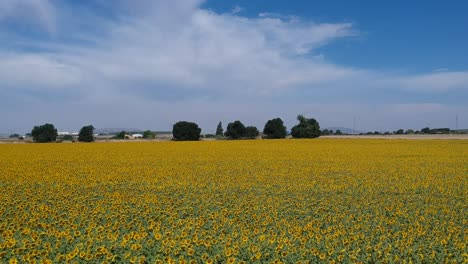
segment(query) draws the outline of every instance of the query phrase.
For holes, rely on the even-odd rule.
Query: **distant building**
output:
[[[132,134],[132,137],[135,139],[139,139],[143,138],[143,135],[141,134]]]

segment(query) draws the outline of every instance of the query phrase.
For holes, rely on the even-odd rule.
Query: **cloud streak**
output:
[[[231,116],[236,101],[258,110],[278,102],[292,109],[283,113],[289,116],[300,108],[290,106],[294,94],[311,103],[330,108],[344,103],[373,105],[379,99],[383,103],[398,106],[401,102],[386,102],[384,96],[377,98],[366,97],[365,93],[376,94],[380,91],[393,92],[410,91],[423,94],[456,92],[468,88],[468,72],[434,72],[418,75],[401,75],[338,65],[324,59],[318,51],[320,47],[344,38],[351,38],[359,35],[359,31],[352,23],[316,23],[297,18],[265,13],[253,18],[244,17],[238,12],[221,14],[201,8],[202,1],[196,0],[176,1],[136,1],[118,0],[110,7],[107,1],[97,1],[96,5],[111,8],[112,14],[103,16],[90,6],[80,6],[83,19],[69,18],[65,14],[72,8],[66,4],[57,7],[47,0],[3,0],[0,4],[0,21],[8,20],[24,24],[23,17],[28,13],[30,21],[40,21],[44,31],[49,34],[53,31],[58,38],[38,41],[33,40],[26,48],[0,49],[0,77],[4,83],[0,88],[0,93],[36,98],[38,104],[48,103],[48,98],[60,98],[75,101],[75,108],[84,108],[88,105],[103,113],[113,105],[123,105],[146,112],[152,105],[158,110],[160,105],[175,104],[185,105],[184,111],[206,115],[201,122],[212,122],[221,116],[209,117],[207,111],[195,106],[218,107],[220,115]],[[334,95],[362,93],[364,99],[342,98]],[[268,113],[260,111],[260,118],[270,118]],[[334,102],[322,103],[328,97],[336,98]],[[418,108],[425,109],[428,104],[415,104]],[[448,108],[440,107],[441,111],[449,112]],[[219,108],[219,104],[233,107]],[[346,107],[342,107],[342,113],[346,113]],[[172,118],[183,118],[176,115]]]
[[[28,24],[28,26],[33,27],[37,24],[47,31],[48,33],[52,35],[56,34],[56,11],[54,6],[51,1],[47,0],[0,0],[0,21],[11,20],[17,21]]]

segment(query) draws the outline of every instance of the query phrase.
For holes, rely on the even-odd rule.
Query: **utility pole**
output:
[[[456,130],[458,130],[458,114],[456,114]]]

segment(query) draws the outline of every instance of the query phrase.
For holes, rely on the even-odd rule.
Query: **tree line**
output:
[[[245,126],[241,121],[237,120],[228,124],[225,132],[221,122],[218,124],[215,135],[205,135],[205,137],[211,137],[219,139],[228,139],[232,140],[245,139],[254,139],[260,136],[260,132],[256,126]],[[313,118],[307,118],[300,114],[296,119],[300,122],[291,129],[291,136],[294,138],[315,138],[321,135],[320,127],[318,121]],[[173,135],[173,140],[180,141],[189,141],[198,140],[202,137],[201,133],[201,129],[196,123],[187,121],[179,121],[173,125],[172,133]],[[35,142],[39,143],[56,142],[59,136],[57,130],[53,124],[48,123],[43,125],[34,127],[30,134]],[[264,127],[262,137],[266,139],[277,139],[286,138],[287,134],[287,130],[281,118],[275,118],[267,121]],[[81,128],[78,134],[77,140],[81,142],[91,142],[95,141],[94,128],[91,124]],[[148,130],[143,133],[142,137],[149,139],[155,138],[155,133]],[[128,136],[124,130],[113,137],[115,139],[124,139]],[[70,135],[65,135],[58,139],[74,141],[74,137]]]
[[[199,127],[197,123],[186,121],[180,121],[174,124],[172,130],[173,140],[178,141],[189,141],[198,140],[203,137],[210,138],[233,140],[246,139],[254,139],[260,136],[260,131],[254,126],[245,126],[241,121],[237,120],[228,124],[225,132],[221,121],[218,124],[215,134],[210,134],[202,135]],[[43,143],[61,141],[75,141],[75,139],[81,142],[91,142],[95,141],[94,127],[91,125],[85,126],[81,128],[76,138],[71,135],[63,135],[59,138],[57,130],[53,124],[45,124],[33,128],[30,134],[34,142]],[[334,131],[326,129],[320,130],[319,122],[313,118],[307,118],[302,115],[297,115],[298,124],[291,128],[290,135],[294,138],[316,138],[322,135],[347,135],[339,130]],[[267,139],[280,139],[285,138],[288,134],[286,126],[281,118],[274,118],[266,122],[263,129],[262,138]],[[359,133],[359,135],[389,135],[394,134],[398,135],[405,134],[450,134],[458,132],[447,128],[437,128],[433,129],[426,127],[419,131],[415,131],[411,129],[405,130],[401,129],[391,132],[382,133],[377,131],[373,132]],[[140,136],[145,139],[153,139],[157,136],[154,132],[147,130]],[[130,136],[124,131],[121,132],[112,137],[112,139],[126,139]],[[13,134],[21,139],[19,135]]]
[[[215,135],[205,135],[205,137],[221,139],[239,140],[240,139],[254,139],[260,136],[260,132],[256,126],[245,126],[241,121],[237,120],[228,124],[225,132],[221,122],[218,124]],[[291,129],[291,136],[294,138],[314,138],[319,137],[321,133],[319,124],[317,120],[313,118],[307,118],[300,114],[297,118],[299,123]],[[201,136],[201,130],[196,123],[184,121],[176,123],[173,127],[173,136],[174,140],[199,140]],[[262,135],[263,139],[277,139],[286,138],[287,134],[287,129],[282,119],[280,118],[275,118],[267,121],[264,127]]]

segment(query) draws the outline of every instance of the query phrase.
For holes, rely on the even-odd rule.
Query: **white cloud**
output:
[[[450,90],[463,89],[468,89],[468,72],[454,72],[441,71],[432,73],[408,77],[404,77],[400,80],[403,87],[414,90],[434,92],[445,92]]]
[[[86,26],[69,25],[80,19],[60,15],[60,27],[54,24],[56,9],[49,1],[31,0],[0,0],[0,20],[22,17],[25,13],[18,9],[20,5],[29,7],[29,14],[34,14],[47,31],[62,30],[57,34],[79,36],[79,40],[86,40],[87,46],[79,42],[64,43],[55,41],[28,44],[39,49],[47,47],[48,52],[0,51],[0,78],[4,85],[0,87],[0,94],[14,94],[16,90],[41,91],[49,94],[73,92],[75,103],[69,113],[75,115],[77,121],[83,109],[94,109],[84,117],[92,115],[95,123],[106,122],[110,111],[117,111],[122,118],[128,109],[149,113],[134,120],[130,116],[126,121],[137,127],[154,117],[169,123],[181,118],[194,119],[201,115],[200,122],[206,125],[214,119],[229,118],[236,116],[258,125],[260,119],[283,115],[293,123],[296,114],[311,109],[323,119],[331,120],[328,126],[337,126],[350,111],[342,102],[320,103],[326,97],[335,98],[352,94],[362,94],[362,104],[369,104],[376,100],[366,95],[376,90],[399,91],[403,88],[422,93],[457,90],[468,87],[468,72],[434,72],[423,75],[407,76],[341,66],[327,61],[317,49],[333,41],[360,34],[351,23],[314,23],[297,18],[271,14],[262,14],[256,18],[242,17],[237,12],[221,14],[199,8],[203,1],[197,0],[175,1],[140,1],[120,0],[114,1],[115,17],[108,18],[94,14],[82,19]],[[438,104],[403,104],[396,102],[387,107],[370,105],[362,108],[354,104],[353,109],[367,118],[367,125],[372,128],[385,123],[371,118],[389,111],[404,119],[407,112],[432,113],[429,109],[437,109]],[[308,92],[302,100],[311,101],[310,105],[280,101],[300,90]],[[451,113],[449,108],[441,105],[438,112]],[[85,30],[93,26],[99,27],[99,33]],[[167,113],[165,109],[174,109],[180,107],[180,112]],[[250,119],[254,109],[258,115],[258,120]],[[97,4],[108,5],[109,1],[99,0]],[[233,98],[240,99],[246,102],[235,104]],[[388,118],[397,120],[396,116],[387,115]],[[120,126],[124,124],[107,124],[111,126]]]
[[[236,14],[242,12],[243,10],[243,8],[237,5],[231,10],[232,15],[233,14]]]
[[[82,89],[81,86],[86,78],[81,69],[48,56],[29,54],[14,54],[0,53],[0,78],[2,81],[2,87],[0,87],[0,91],[6,89],[14,94],[15,90],[28,91],[35,93],[40,92],[62,92],[73,91],[77,89]]]
[[[88,82],[86,80],[101,80],[96,89],[121,88],[122,84],[138,83],[141,86],[167,86],[172,89],[214,91],[227,94],[268,95],[290,90],[301,85],[316,84],[329,81],[336,81],[360,73],[351,69],[338,67],[320,60],[315,62],[295,58],[298,55],[314,51],[313,49],[335,39],[353,35],[351,24],[315,24],[297,20],[258,18],[250,19],[229,14],[217,14],[206,10],[192,9],[197,1],[191,1],[188,7],[174,4],[155,5],[157,10],[161,7],[168,15],[160,16],[160,10],[145,17],[137,17],[110,24],[111,26],[105,37],[96,42],[99,44],[90,48],[68,46],[62,50],[59,45],[53,53],[30,54],[30,55],[18,54],[18,62],[14,58],[0,63],[4,69],[25,68],[30,72],[20,85],[13,71],[11,77],[7,70],[2,76],[20,86],[29,81],[31,84],[45,83],[61,84],[64,89],[71,85],[70,79],[77,83]],[[45,70],[42,64],[59,62],[67,70],[52,70],[51,74],[42,74]],[[171,14],[185,14],[188,15],[176,24],[173,23]],[[24,58],[33,58],[41,62],[24,66]]]
[[[33,27],[38,24],[46,30],[50,34],[54,35],[56,32],[56,11],[54,6],[50,0],[0,0],[0,22],[5,19],[19,20],[21,22],[26,22]]]

